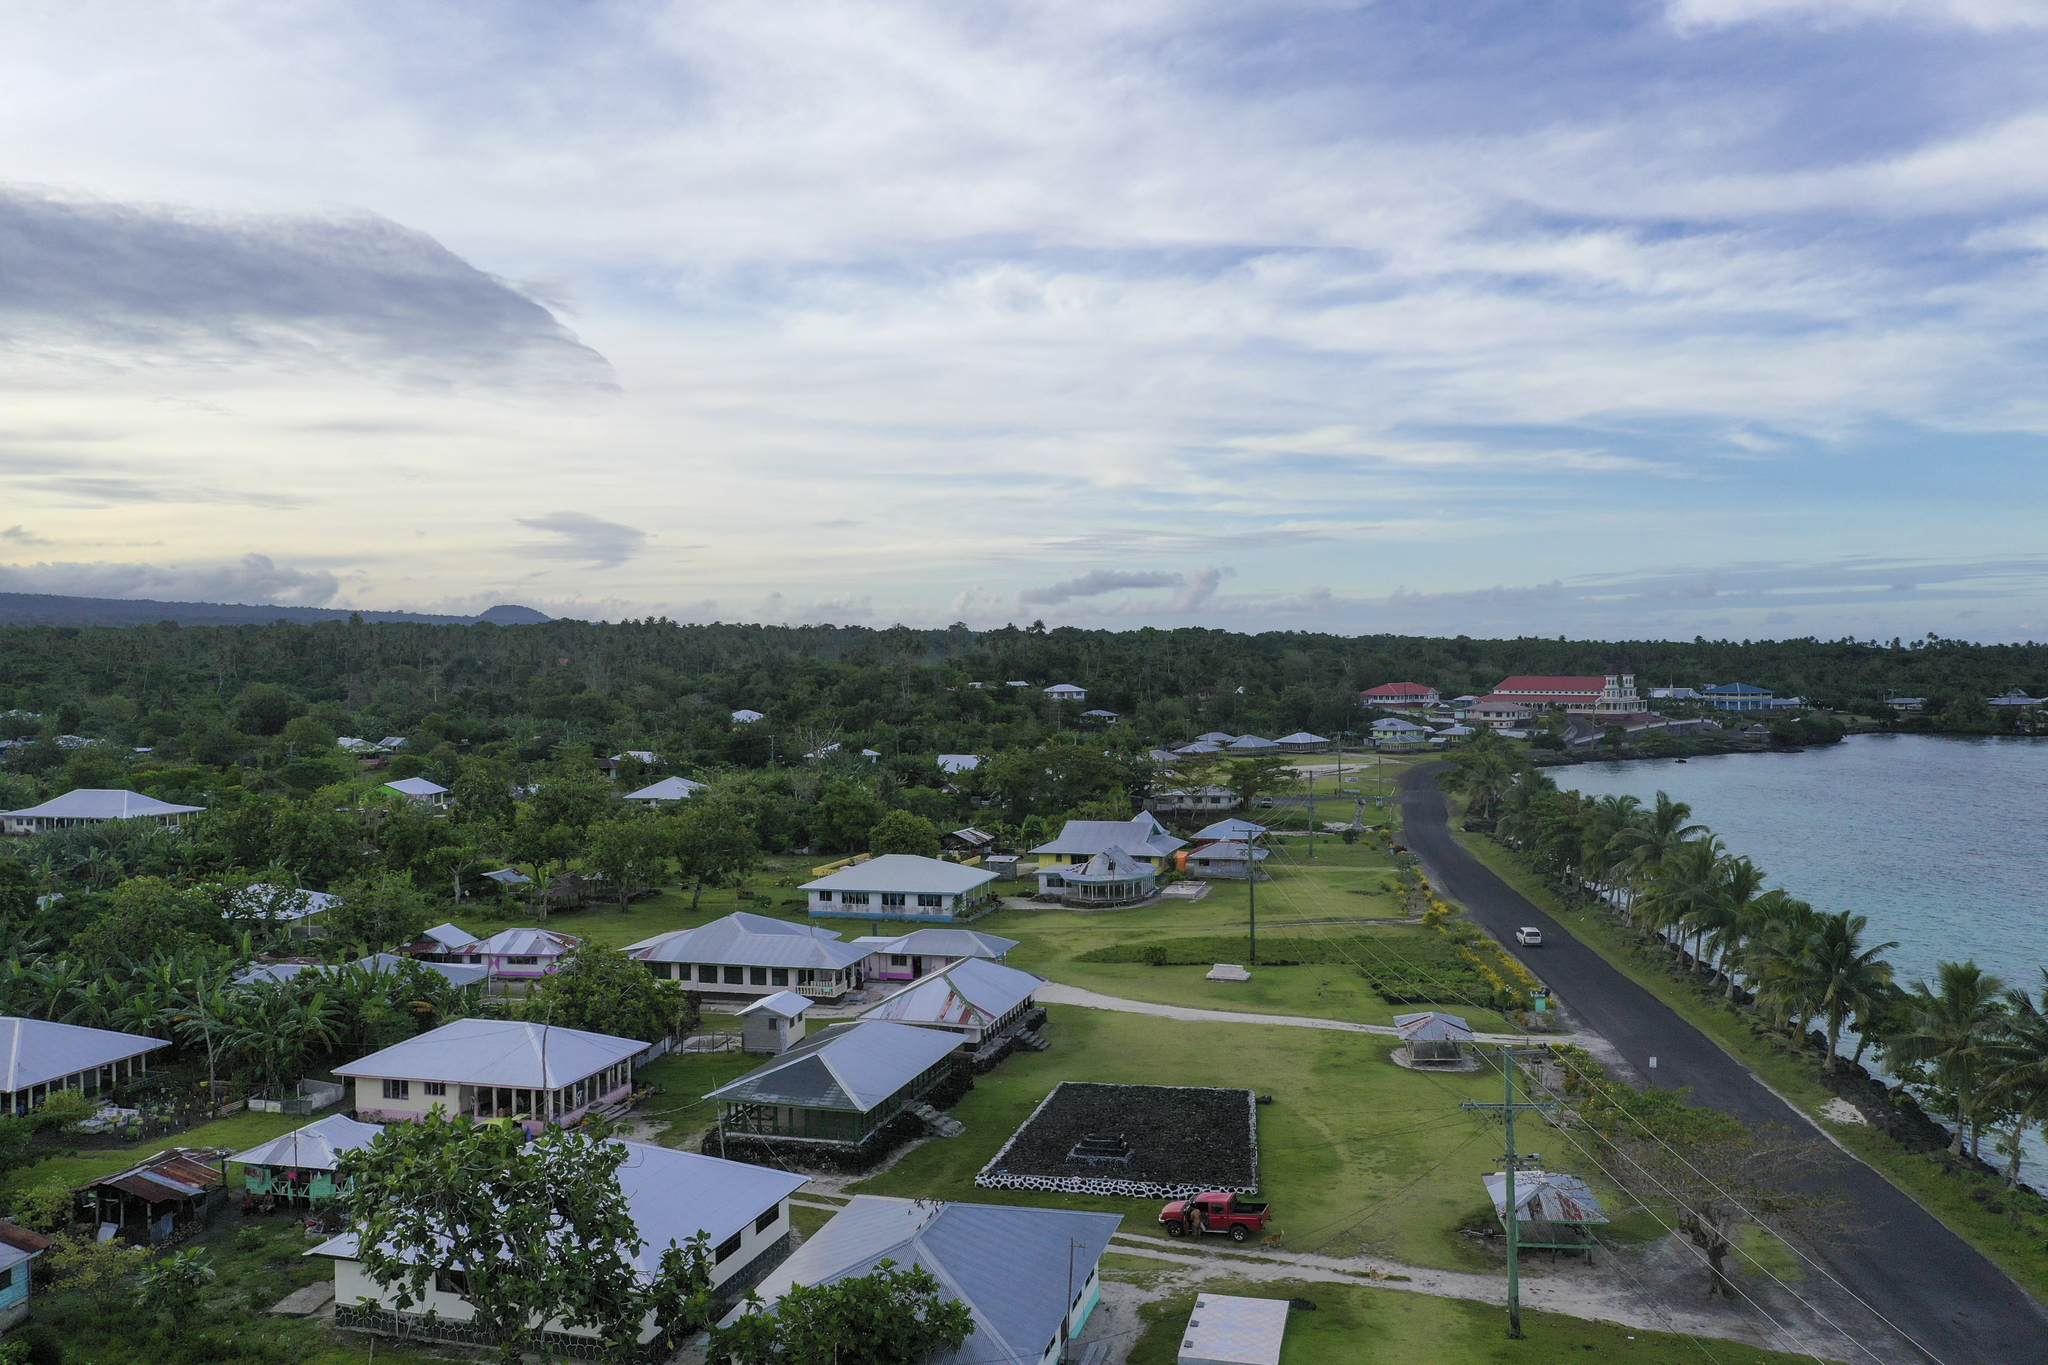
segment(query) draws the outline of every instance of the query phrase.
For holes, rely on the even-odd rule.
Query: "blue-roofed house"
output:
[[[147,1074],[147,1053],[171,1045],[165,1041],[122,1032],[27,1018],[0,1017],[0,1112],[23,1113],[41,1103],[53,1090],[74,1089],[88,1095],[106,1095],[121,1081]]]
[[[711,1288],[715,1312],[727,1311],[788,1255],[792,1239],[789,1197],[807,1181],[804,1175],[645,1143],[610,1139],[628,1151],[616,1174],[628,1213],[642,1246],[632,1256],[633,1271],[644,1284],[659,1274],[661,1257],[670,1244],[687,1245],[701,1230],[712,1245]],[[474,1311],[462,1294],[462,1267],[454,1264],[438,1271],[423,1300],[398,1309],[395,1289],[384,1289],[363,1272],[357,1236],[347,1232],[304,1253],[334,1261],[336,1328],[486,1346],[470,1323]],[[555,1327],[543,1333],[539,1346],[548,1358],[597,1359],[599,1343],[593,1328]],[[638,1339],[643,1345],[655,1340],[656,1328],[651,1312]]]
[[[793,1287],[824,1285],[869,1274],[885,1259],[903,1267],[918,1266],[939,1280],[941,1296],[967,1307],[975,1328],[958,1351],[931,1358],[920,1365],[1052,1365],[1063,1358],[1069,1341],[1082,1334],[1101,1298],[1099,1263],[1121,1221],[1121,1215],[1055,1209],[913,1200],[859,1194],[759,1285],[766,1312]]]
[[[1769,710],[1774,694],[1771,690],[1737,682],[1707,688],[1700,694],[1708,704],[1718,709],[1738,712]]]
[[[811,1036],[755,1070],[703,1097],[718,1102],[720,1133],[802,1145],[823,1143],[839,1148],[861,1145],[953,1074],[960,1039],[952,1034],[897,1023],[864,1021],[837,1024]]]

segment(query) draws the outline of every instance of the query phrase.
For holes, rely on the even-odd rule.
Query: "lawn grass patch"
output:
[[[1318,1281],[1245,1281],[1219,1278],[1145,1304],[1138,1311],[1145,1328],[1129,1356],[1130,1365],[1173,1365],[1197,1293],[1310,1300],[1316,1310],[1290,1312],[1280,1358],[1281,1365],[1444,1365],[1563,1365],[1567,1362],[1622,1360],[1635,1365],[1699,1365],[1704,1359],[1751,1365],[1810,1365],[1815,1357],[1780,1353],[1715,1339],[1711,1341],[1524,1309],[1525,1339],[1507,1340],[1505,1310],[1492,1305],[1358,1284]]]
[[[1754,1014],[1729,1005],[1711,990],[1675,979],[1661,953],[1640,947],[1633,935],[1596,908],[1566,908],[1514,852],[1481,835],[1458,834],[1459,842],[1516,890],[1559,921],[1618,970],[1679,1013],[1788,1100],[1816,1118],[1835,1094],[1819,1080],[1820,1062],[1789,1054],[1780,1044],[1751,1032]],[[1950,1177],[1925,1157],[1911,1153],[1869,1126],[1820,1120],[1823,1129],[2000,1267],[2038,1301],[2048,1305],[2048,1230],[2039,1219],[1990,1213],[1968,1195],[1973,1185],[1998,1184],[1987,1177]]]
[[[769,1059],[736,1051],[714,1053],[671,1053],[639,1069],[636,1078],[656,1091],[643,1100],[634,1117],[668,1125],[655,1139],[663,1146],[696,1148],[698,1138],[717,1123],[716,1102],[703,1099],[704,1095],[758,1067]]]
[[[1260,1200],[1270,1200],[1287,1249],[1345,1255],[1368,1249],[1415,1264],[1486,1270],[1487,1258],[1455,1233],[1456,1223],[1483,1194],[1476,1173],[1498,1150],[1498,1126],[1458,1108],[1460,1100],[1495,1098],[1498,1083],[1476,1074],[1426,1075],[1396,1067],[1388,1060],[1394,1040],[1380,1036],[1272,1025],[1211,1024],[1052,1005],[1046,1053],[1017,1053],[983,1077],[950,1112],[967,1126],[962,1136],[924,1142],[886,1171],[850,1187],[854,1192],[1103,1211],[1123,1215],[1123,1232],[1163,1238],[1158,1201],[982,1189],[972,1183],[977,1173],[1060,1080],[1187,1086],[1255,1086],[1276,1101],[1258,1108]]]
[[[9,1203],[24,1191],[55,1182],[73,1187],[122,1170],[171,1147],[213,1147],[242,1151],[314,1121],[320,1116],[288,1115],[246,1110],[216,1121],[126,1147],[78,1151],[56,1156],[10,1172],[0,1183],[0,1203]],[[238,1167],[231,1165],[228,1172],[231,1185],[239,1180]]]
[[[837,1214],[834,1210],[822,1209],[792,1202],[790,1206],[791,1221],[806,1240],[814,1235]]]

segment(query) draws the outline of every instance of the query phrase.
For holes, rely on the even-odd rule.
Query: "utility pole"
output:
[[[1310,861],[1314,861],[1315,849],[1316,819],[1314,785],[1315,777],[1313,765],[1307,769],[1308,796],[1310,821],[1309,828],[1309,845],[1308,856]]]
[[[1461,1109],[1502,1112],[1506,1132],[1506,1151],[1502,1158],[1505,1181],[1503,1223],[1506,1232],[1509,1329],[1507,1334],[1510,1339],[1523,1340],[1519,1294],[1519,1220],[1515,1182],[1519,1159],[1515,1137],[1515,1116],[1517,1112],[1542,1112],[1554,1107],[1554,1101],[1516,1102],[1514,1098],[1514,1064],[1517,1056],[1548,1057],[1548,1049],[1539,1048],[1525,1049],[1503,1046],[1499,1053],[1503,1077],[1503,1101],[1498,1104],[1467,1101],[1461,1103]]]
[[[1247,836],[1247,880],[1249,907],[1249,965],[1256,965],[1256,886],[1257,868],[1251,840]]]

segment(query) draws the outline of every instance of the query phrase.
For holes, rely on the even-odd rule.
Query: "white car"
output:
[[[1515,933],[1515,939],[1521,946],[1541,946],[1543,939],[1542,931],[1535,927],[1521,927]]]

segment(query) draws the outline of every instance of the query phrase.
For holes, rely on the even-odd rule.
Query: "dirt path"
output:
[[[1396,1031],[1391,1025],[1376,1025],[1311,1017],[1212,1010],[1145,1002],[1101,994],[1089,990],[1049,982],[1034,993],[1038,1003],[1055,1003],[1112,1011],[1143,1014],[1189,1021],[1288,1026],[1395,1036]],[[1528,1043],[1528,1035],[1474,1034],[1478,1041]],[[1586,1040],[1575,1034],[1543,1034],[1541,1042],[1582,1043]]]

